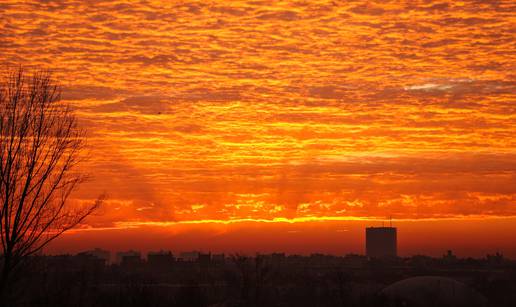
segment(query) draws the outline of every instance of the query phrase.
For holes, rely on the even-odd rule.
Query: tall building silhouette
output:
[[[394,227],[367,227],[366,230],[366,255],[372,258],[397,257],[397,229]]]

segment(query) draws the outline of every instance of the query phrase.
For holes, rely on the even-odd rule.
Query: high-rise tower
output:
[[[367,227],[366,230],[366,256],[374,258],[397,257],[397,229],[394,227]]]

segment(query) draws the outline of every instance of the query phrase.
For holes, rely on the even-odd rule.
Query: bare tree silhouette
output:
[[[85,140],[84,131],[79,128],[76,118],[70,104],[61,100],[59,87],[49,72],[38,71],[30,75],[21,68],[7,72],[0,86],[0,236],[2,245],[0,287],[0,300],[5,297],[6,288],[11,280],[14,270],[29,256],[39,251],[51,241],[66,231],[74,227],[95,210],[101,204],[101,198],[94,202],[86,205],[72,205],[67,200],[71,193],[86,177],[75,168],[82,159]]]

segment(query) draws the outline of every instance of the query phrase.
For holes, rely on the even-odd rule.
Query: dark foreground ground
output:
[[[466,306],[516,306],[516,263],[506,260],[499,256],[482,259],[458,259],[447,257],[436,259],[423,256],[385,260],[372,260],[356,255],[341,257],[314,255],[307,257],[276,254],[252,257],[238,256],[212,258],[209,254],[192,261],[178,261],[169,257],[156,257],[152,260],[128,259],[120,264],[106,265],[103,260],[85,254],[74,256],[36,256],[19,272],[16,284],[11,286],[9,306],[47,306],[102,307],[161,306],[165,307],[238,306]]]

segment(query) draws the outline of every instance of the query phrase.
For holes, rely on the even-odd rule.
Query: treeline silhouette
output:
[[[250,256],[234,255],[227,257],[214,257],[210,254],[199,254],[197,258],[188,261],[175,258],[170,254],[145,260],[123,259],[120,263],[108,264],[106,260],[87,253],[75,255],[45,256],[33,256],[19,272],[18,284],[11,288],[8,306],[81,306],[116,307],[147,306],[168,307],[235,306],[468,306],[516,306],[516,264],[499,255],[489,256],[483,259],[459,259],[449,254],[441,258],[418,256],[407,258],[371,259],[358,255],[349,255],[342,257],[317,254],[307,256],[276,254]],[[402,284],[410,293],[405,296],[394,296],[385,290],[388,286],[403,280]],[[417,276],[441,276],[437,278],[411,278]],[[448,286],[448,280],[458,281]],[[462,285],[469,290],[462,291]]]

